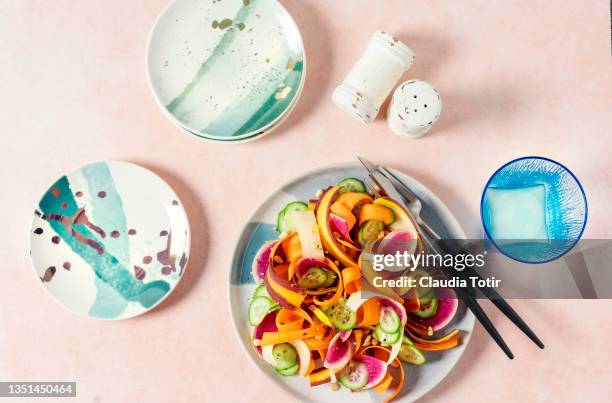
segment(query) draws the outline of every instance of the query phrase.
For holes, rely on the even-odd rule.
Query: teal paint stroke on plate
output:
[[[302,78],[303,66],[303,62],[299,61],[284,81],[282,86],[270,96],[257,112],[253,114],[251,118],[233,134],[238,135],[242,133],[248,133],[270,124],[282,115],[290,106],[299,89]],[[289,89],[289,93],[283,98],[277,98],[285,89]]]
[[[168,110],[180,119],[188,118],[188,114],[192,112],[192,107],[197,108],[197,105],[186,106],[187,101],[189,101],[188,97],[200,82],[205,75],[211,68],[218,59],[221,64],[224,58],[226,48],[233,40],[237,33],[235,30],[227,30],[209,58],[205,59],[202,63],[200,68],[194,77],[180,94],[169,103],[166,107]],[[232,20],[244,20],[250,8],[245,7],[241,7],[238,13]]]
[[[237,250],[243,251],[239,258],[234,261],[234,268],[232,271],[232,277],[231,282],[236,285],[247,284],[251,284],[255,283],[251,271],[252,265],[257,252],[266,241],[278,239],[278,233],[275,229],[274,225],[268,223],[256,222],[247,223],[247,228],[243,233],[243,235],[238,243]]]
[[[48,218],[49,225],[77,255],[84,259],[94,271],[95,275],[114,289],[126,300],[138,302],[146,308],[152,306],[168,292],[171,286],[165,281],[159,279],[145,284],[135,279],[127,268],[114,256],[108,253],[104,248],[103,239],[91,230],[86,224],[77,222],[78,207],[66,176],[62,176],[52,187],[59,193],[55,195],[51,192],[46,192],[39,204],[40,209]],[[83,237],[84,242],[79,241],[78,235]],[[80,215],[88,213],[85,209]]]
[[[87,212],[94,223],[102,228],[112,229],[118,231],[122,235],[115,238],[110,237],[107,233],[104,242],[104,246],[107,252],[114,256],[124,265],[129,266],[130,261],[129,250],[129,239],[127,235],[128,228],[122,200],[116,188],[110,171],[106,163],[100,162],[84,166],[81,171],[87,183],[88,190],[85,194],[87,198],[86,202],[88,207]],[[104,192],[105,197],[98,197],[98,192]],[[114,214],[107,214],[110,210]]]

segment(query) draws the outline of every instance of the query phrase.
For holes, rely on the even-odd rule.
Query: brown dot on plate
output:
[[[120,234],[119,231],[115,230],[113,230],[110,235],[111,235],[112,238],[118,238]]]
[[[68,270],[69,271],[71,267],[71,263],[69,262],[64,262],[62,267],[66,270]]]
[[[145,270],[138,266],[134,266],[134,275],[137,280],[142,280],[144,279],[146,274]]]
[[[44,232],[42,228],[39,227],[35,229],[34,232],[35,234],[39,235],[43,233]]]
[[[172,272],[172,268],[169,266],[164,266],[163,268],[162,266],[161,273],[164,275],[168,275]]]
[[[172,203],[173,206],[175,206],[179,205],[179,202],[177,200],[173,200]]]
[[[162,230],[159,235],[162,236],[166,236],[168,235],[168,231],[164,230]]]
[[[60,197],[58,196],[62,193],[61,192],[57,187],[56,189],[55,187],[51,189],[51,194],[55,197]]]
[[[42,279],[43,282],[50,282],[56,272],[56,268],[53,266],[51,266],[46,269]]]
[[[152,261],[152,257],[150,256],[147,256],[143,257],[143,263],[146,264],[150,264]]]
[[[134,229],[129,229],[128,232],[129,235],[134,235],[136,234],[136,230]]]
[[[103,198],[106,197],[106,192],[104,191],[99,191],[97,195],[99,198]]]
[[[54,235],[51,239],[52,243],[57,244],[59,244],[60,240],[60,237],[56,235]]]
[[[84,194],[80,191],[77,191],[75,194],[76,197],[82,197],[83,195]]]

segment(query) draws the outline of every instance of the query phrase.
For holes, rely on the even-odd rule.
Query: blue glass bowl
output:
[[[515,260],[527,263],[544,263],[559,258],[572,249],[583,234],[587,219],[587,199],[580,183],[570,170],[561,164],[548,158],[531,156],[521,158],[508,162],[496,171],[487,182],[481,198],[481,217],[484,229],[488,237],[500,252]]]

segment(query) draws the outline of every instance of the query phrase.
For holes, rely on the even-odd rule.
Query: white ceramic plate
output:
[[[275,0],[174,0],[160,15],[150,36],[147,52],[147,73],[152,90],[159,105],[175,124],[204,139],[222,141],[232,141],[256,137],[269,132],[292,110],[301,93],[305,78],[305,64],[303,43],[297,26],[287,11]]]
[[[80,315],[96,319],[125,319],[142,314],[153,308],[169,295],[178,283],[186,267],[190,246],[190,232],[187,217],[179,198],[163,180],[147,169],[126,162],[100,162],[87,165],[58,179],[43,195],[36,209],[32,225],[30,246],[33,266],[45,289],[66,308]]]
[[[266,374],[270,380],[297,399],[315,402],[344,401],[354,403],[381,401],[381,396],[373,392],[350,393],[345,387],[333,392],[327,384],[311,388],[305,378],[297,376],[289,377],[281,377],[255,353],[250,344],[251,327],[248,323],[247,312],[251,296],[255,286],[251,273],[251,264],[255,254],[264,241],[278,238],[278,233],[274,230],[277,212],[289,201],[300,200],[304,201],[314,197],[316,192],[347,177],[365,178],[368,174],[360,164],[342,164],[316,170],[306,174],[288,183],[268,197],[254,212],[243,231],[237,245],[230,274],[229,297],[233,324],[243,349],[253,364]],[[442,381],[460,358],[468,342],[474,326],[474,316],[468,312],[456,323],[455,327],[466,332],[459,347],[440,353],[426,353],[429,362],[420,367],[404,366],[407,371],[405,388],[400,395],[402,401],[413,401],[421,397]],[[400,172],[393,170],[395,174],[406,182],[423,201],[422,215],[442,237],[465,238],[465,235],[454,216],[435,194],[416,180]]]

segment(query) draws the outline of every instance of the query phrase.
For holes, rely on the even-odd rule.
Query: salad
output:
[[[278,239],[266,241],[254,256],[252,275],[258,284],[252,296],[248,311],[248,319],[252,329],[252,344],[258,355],[281,376],[304,376],[312,387],[330,382],[333,389],[346,388],[353,392],[370,389],[384,396],[384,401],[391,401],[401,390],[405,380],[404,365],[423,365],[427,362],[424,352],[451,349],[460,343],[460,331],[447,329],[456,315],[458,303],[452,289],[423,287],[389,288],[371,287],[371,276],[380,274],[367,269],[362,253],[369,243],[382,240],[412,239],[418,248],[422,248],[419,232],[408,214],[396,201],[385,197],[375,197],[367,192],[363,182],[355,178],[346,178],[335,185],[319,191],[316,198],[307,202],[295,201],[289,203],[277,214]],[[430,272],[415,267],[404,270],[403,274],[416,277],[431,276]]]

